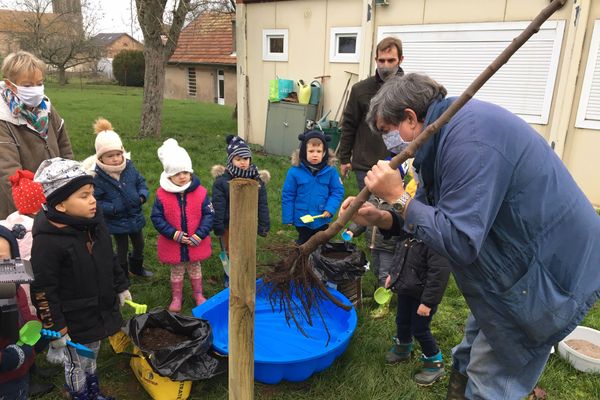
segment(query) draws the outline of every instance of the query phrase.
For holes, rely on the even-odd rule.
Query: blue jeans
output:
[[[452,349],[453,367],[468,378],[465,397],[470,400],[491,399],[498,400],[505,399],[509,400],[520,399],[528,395],[534,388],[542,372],[550,354],[550,345],[546,355],[532,360],[520,369],[509,368],[501,364],[496,357],[493,350],[471,313],[467,319],[465,327],[465,335],[461,343]]]
[[[371,266],[372,270],[378,281],[378,286],[383,287],[386,279],[390,271],[394,257],[394,253],[386,250],[382,250],[372,249],[371,252],[372,257],[371,262]]]
[[[419,342],[423,354],[427,357],[431,357],[437,354],[439,351],[437,344],[430,330],[430,323],[437,309],[437,305],[432,308],[428,317],[418,315],[417,310],[421,302],[419,300],[407,295],[398,294],[397,303],[397,312],[396,316],[397,330],[397,338],[402,343],[411,343],[413,336]]]
[[[357,183],[359,191],[362,190],[365,186],[364,179],[366,176],[368,171],[369,170],[365,171],[354,170]]]

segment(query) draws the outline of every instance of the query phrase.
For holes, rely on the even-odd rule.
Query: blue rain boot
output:
[[[97,374],[86,374],[87,399],[92,400],[116,400],[110,396],[106,396],[101,393]]]
[[[413,348],[413,343],[401,343],[397,337],[393,337],[394,344],[392,347],[385,355],[385,360],[387,364],[396,364],[396,363],[409,361],[411,357]]]
[[[423,386],[427,386],[431,385],[441,379],[445,375],[443,359],[441,351],[437,351],[439,352],[433,356],[428,357],[422,354],[420,359],[423,363],[423,369],[415,375],[414,379],[417,384]]]
[[[88,396],[87,387],[80,392],[76,392],[72,391],[65,383],[64,388],[69,395],[71,400],[87,400],[91,399]]]

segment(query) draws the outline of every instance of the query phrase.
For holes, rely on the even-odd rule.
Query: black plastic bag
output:
[[[211,347],[213,338],[211,328],[208,321],[172,313],[166,310],[156,310],[135,317],[128,321],[123,329],[126,334],[130,336],[134,344],[140,349],[155,372],[176,381],[207,379],[225,371],[224,365],[216,356],[212,355]],[[155,350],[145,348],[140,344],[145,328],[162,328],[174,333],[190,337],[190,340],[183,341],[172,347]]]
[[[333,283],[338,284],[348,280],[352,281],[358,279],[365,273],[366,269],[367,260],[364,252],[358,249],[354,244],[346,242],[328,242],[315,250],[310,256],[311,262],[314,268],[324,279]]]

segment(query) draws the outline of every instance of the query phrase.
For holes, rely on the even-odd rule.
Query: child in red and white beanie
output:
[[[5,227],[12,231],[17,239],[19,249],[20,257],[26,260],[30,260],[32,244],[32,228],[35,214],[39,212],[46,201],[41,184],[33,181],[34,173],[27,170],[16,170],[14,174],[8,178],[12,187],[12,197],[17,210],[11,214],[4,220],[0,221],[0,225]],[[27,321],[36,319],[36,310],[32,303],[28,284],[22,284],[18,286],[17,295],[17,301],[23,320]]]
[[[33,218],[41,209],[46,200],[43,191],[42,186],[38,183],[33,181],[34,173],[27,170],[18,170],[9,178],[12,188],[12,197],[17,210],[8,216],[6,220],[0,221],[0,224],[15,232],[17,234],[20,253],[22,259],[30,260],[30,256],[32,241],[31,231],[33,224]]]

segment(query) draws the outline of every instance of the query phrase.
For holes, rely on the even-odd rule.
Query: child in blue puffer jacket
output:
[[[299,135],[300,147],[292,155],[292,166],[288,171],[282,191],[282,223],[287,224],[294,224],[299,235],[297,242],[299,245],[304,243],[317,232],[327,229],[332,218],[339,208],[344,196],[344,189],[339,175],[335,167],[335,156],[328,148],[327,142],[331,139],[318,130],[313,130]],[[300,218],[306,215],[316,216],[324,215],[310,223],[303,223]]]
[[[110,122],[105,119],[100,118],[94,123],[94,128],[97,135],[95,141],[96,157],[94,173],[94,196],[102,210],[109,232],[114,238],[116,244],[118,260],[127,277],[129,270],[132,274],[142,277],[150,277],[154,274],[143,267],[144,238],[142,230],[146,223],[142,208],[143,204],[147,201],[149,193],[144,177],[137,170],[132,161],[125,157],[125,152],[120,136],[114,131]],[[130,239],[132,243],[132,252],[128,254]]]

